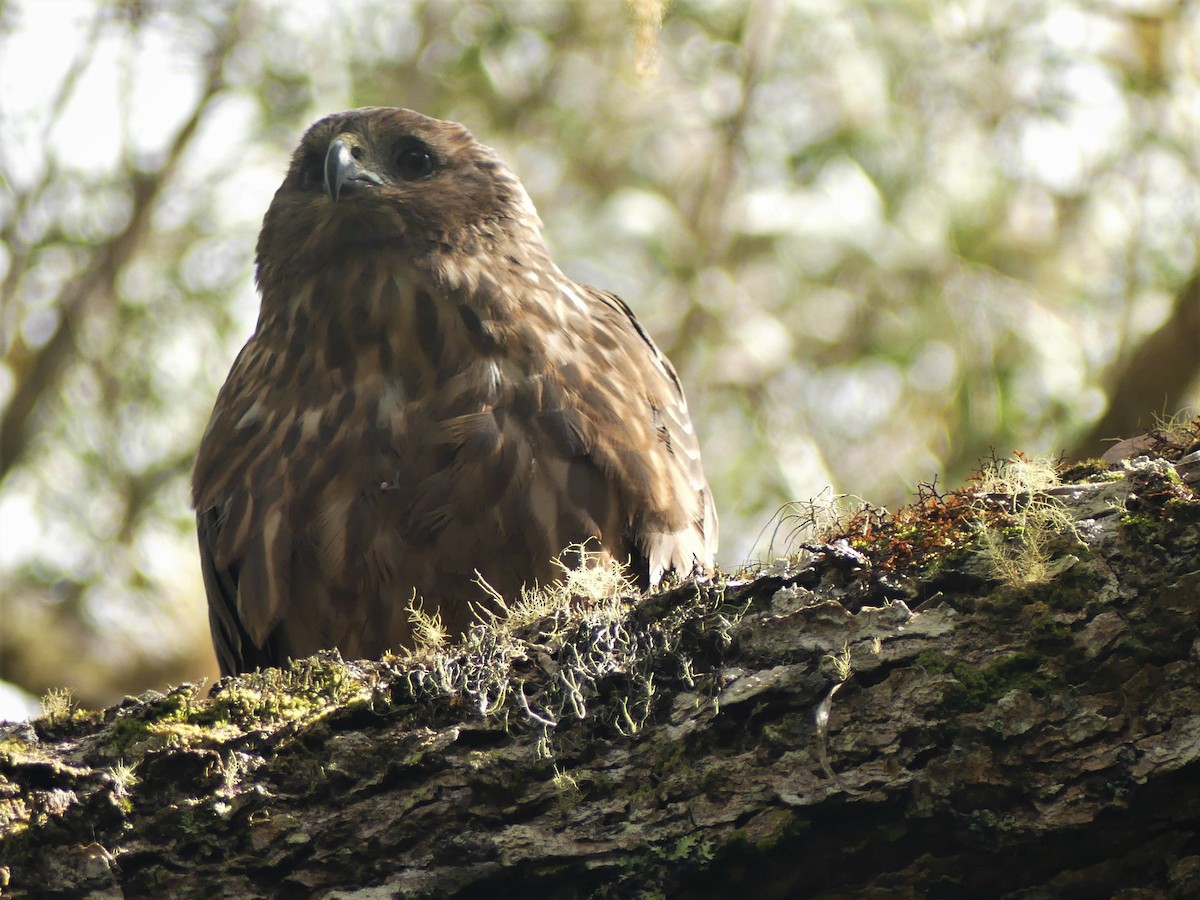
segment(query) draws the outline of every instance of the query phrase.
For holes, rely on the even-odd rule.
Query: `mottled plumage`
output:
[[[412,640],[407,606],[416,595],[456,633],[466,629],[483,594],[476,572],[506,597],[561,576],[552,559],[582,541],[630,565],[644,586],[657,583],[664,573],[710,570],[717,537],[716,519],[685,402],[675,372],[620,299],[567,279],[547,256],[535,210],[516,177],[462,126],[401,109],[367,108],[326,117],[306,133],[265,217],[256,255],[261,307],[256,331],[239,355],[220,394],[198,455],[192,486],[213,637],[222,673],[240,672],[335,647],[349,657],[371,657]]]

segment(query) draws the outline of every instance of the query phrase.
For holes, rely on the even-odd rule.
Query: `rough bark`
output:
[[[703,585],[687,584],[634,603],[595,601],[585,613],[549,612],[533,625],[475,630],[465,647],[369,664],[319,657],[286,670],[221,682],[209,698],[191,685],[92,714],[59,710],[34,723],[0,727],[0,875],[12,896],[241,897],[336,896],[767,897],[1200,895],[1200,503],[1169,460],[1141,458],[1111,473],[1085,467],[1068,474],[1083,483],[1032,491],[924,492],[915,507],[893,517],[863,511],[834,536],[754,575]]]

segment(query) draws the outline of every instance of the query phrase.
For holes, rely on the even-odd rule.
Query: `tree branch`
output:
[[[1200,768],[1199,572],[1200,503],[1167,460],[1142,458],[1114,473],[1077,469],[1074,483],[1032,494],[1023,488],[922,496],[917,506],[890,519],[869,511],[846,525],[843,538],[806,545],[806,561],[772,566],[752,578],[681,586],[628,605],[608,599],[517,625],[477,627],[462,647],[372,663],[345,664],[330,655],[219,684],[207,701],[193,685],[144,696],[98,714],[72,713],[62,705],[40,721],[0,729],[0,857],[13,895],[229,897],[307,895],[371,886],[382,896],[636,896],[727,897],[751,887],[756,897],[1108,895],[1121,888],[1186,897],[1200,889],[1200,796],[1193,787]]]
[[[53,305],[59,319],[49,339],[37,348],[29,346],[19,334],[14,336],[7,358],[14,377],[13,392],[0,418],[0,482],[26,453],[31,437],[31,416],[38,403],[55,388],[68,365],[77,357],[76,332],[86,315],[112,304],[118,276],[143,243],[156,201],[175,174],[185,151],[190,145],[215,97],[224,89],[226,60],[238,38],[236,18],[216,43],[211,53],[202,90],[193,110],[173,138],[159,167],[151,172],[135,172],[130,175],[131,211],[128,223],[120,233],[92,251],[88,264],[62,287]]]

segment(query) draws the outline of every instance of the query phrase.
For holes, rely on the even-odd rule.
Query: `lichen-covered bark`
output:
[[[369,664],[317,657],[292,669],[222,682],[210,698],[190,685],[98,713],[64,711],[31,724],[0,727],[0,878],[12,896],[241,897],[270,896],[678,897],[1107,896],[1126,888],[1179,897],[1200,896],[1200,504],[1169,461],[1142,459],[1112,474],[1079,468],[1080,483],[1034,492],[926,493],[913,511],[889,518],[866,513],[790,562],[739,579],[681,587],[637,602],[595,601],[582,615],[557,611],[518,629],[479,628],[464,648]]]

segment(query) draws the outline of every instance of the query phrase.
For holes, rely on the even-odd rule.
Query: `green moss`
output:
[[[189,738],[194,737],[196,728],[189,720],[195,718],[198,707],[193,704],[201,688],[193,685],[185,685],[145,705],[121,715],[112,722],[107,731],[107,749],[117,756],[124,756],[135,750],[190,744],[174,732],[187,730]]]
[[[957,571],[967,567],[977,555],[977,549],[973,540],[964,540],[960,545],[946,550],[942,553],[931,558],[926,577],[931,579],[935,575],[943,571]]]
[[[1188,498],[1176,497],[1168,501],[1164,508],[1166,515],[1176,523],[1186,523],[1191,524],[1200,522],[1200,503]]]
[[[1126,537],[1134,545],[1144,545],[1158,542],[1164,530],[1163,520],[1155,516],[1139,513],[1127,513],[1119,519]]]
[[[1095,574],[1081,570],[1078,574],[1071,572],[1039,588],[1036,593],[1039,601],[1054,612],[1078,612],[1086,609],[1103,585],[1103,581]],[[1035,623],[1031,619],[1030,626]]]
[[[1062,470],[1059,474],[1061,481],[1065,484],[1099,483],[1122,480],[1125,476],[1119,469],[1114,469],[1100,459],[1086,459],[1073,464]]]
[[[985,666],[977,667],[963,661],[949,660],[932,653],[919,656],[916,664],[931,674],[950,674],[958,684],[949,686],[944,696],[944,705],[956,712],[975,712],[985,708],[1013,690],[1024,690],[1036,697],[1045,696],[1054,685],[1054,680],[1039,669],[1040,658],[1033,653],[1015,652],[1006,655]]]
[[[947,671],[951,665],[950,661],[945,655],[935,651],[925,651],[918,655],[915,661],[915,665],[927,673],[932,675],[941,674]]]
[[[358,690],[349,687],[344,671],[326,669],[323,677],[317,673],[273,669],[238,679],[213,696],[211,705],[196,718],[196,724],[215,726],[231,724],[247,729],[304,718],[322,711],[355,695]]]
[[[663,746],[661,754],[657,755],[651,764],[652,778],[645,780],[649,784],[655,784],[684,768],[690,769],[691,765],[686,756],[686,748],[683,741],[670,741]]]
[[[0,741],[0,759],[19,761],[27,760],[31,758],[44,758],[44,754],[40,752],[38,746],[30,743],[15,734]]]
[[[662,859],[673,861],[685,860],[702,863],[710,862],[715,857],[712,841],[697,834],[690,834],[679,837],[671,848],[651,847],[652,851]]]
[[[140,755],[150,749],[219,746],[252,730],[270,729],[283,723],[319,717],[337,709],[349,710],[349,706],[338,707],[370,695],[365,679],[361,679],[334,654],[323,654],[283,670],[272,669],[229,680],[205,702],[200,698],[200,686],[186,685],[118,713],[107,729],[106,749],[118,758]]]
[[[1047,612],[1035,617],[1030,621],[1028,631],[1029,642],[1032,646],[1043,647],[1050,645],[1057,645],[1072,639],[1072,631],[1069,625],[1055,620],[1054,614]]]
[[[116,755],[125,755],[137,745],[147,741],[152,737],[149,727],[149,722],[142,718],[135,716],[118,718],[110,727],[107,733],[108,741],[108,749]]]
[[[1135,512],[1126,512],[1120,520],[1126,539],[1137,546],[1170,543],[1178,532],[1181,526],[1190,526],[1200,522],[1200,503],[1185,489],[1166,488]]]

